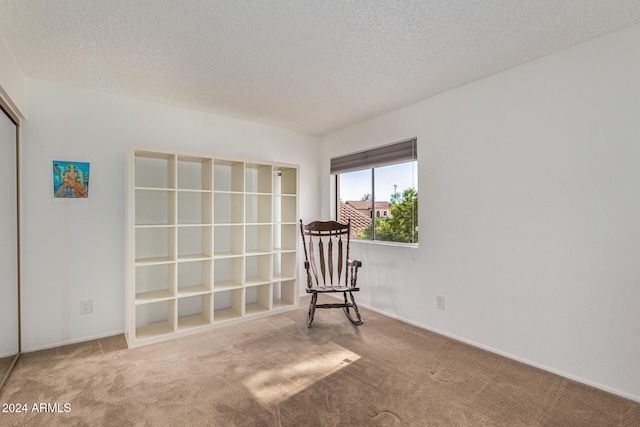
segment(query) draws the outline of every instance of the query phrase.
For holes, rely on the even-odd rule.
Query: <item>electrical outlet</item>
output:
[[[85,300],[80,302],[80,314],[88,314],[92,313],[92,300]]]
[[[436,308],[442,310],[446,309],[445,308],[445,297],[443,296],[437,295],[436,298]]]

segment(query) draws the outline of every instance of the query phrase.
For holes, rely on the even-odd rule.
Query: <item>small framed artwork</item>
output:
[[[53,192],[54,198],[72,199],[77,198],[88,198],[89,194],[90,163],[86,162],[64,161],[53,160]]]

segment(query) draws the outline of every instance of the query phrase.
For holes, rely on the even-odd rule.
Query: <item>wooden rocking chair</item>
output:
[[[316,308],[342,308],[347,317],[357,327],[363,323],[352,292],[361,290],[356,286],[358,269],[362,266],[361,260],[349,260],[350,226],[350,221],[346,224],[333,221],[317,221],[304,225],[300,219],[300,229],[303,243],[305,258],[304,264],[307,275],[307,285],[306,292],[312,294],[308,315],[308,328],[312,327]],[[337,303],[317,304],[318,294],[323,293],[343,292],[344,303]],[[355,319],[351,312],[350,308],[355,312]],[[337,251],[334,251],[334,244],[337,244]],[[319,262],[319,269],[315,263]],[[334,266],[338,270],[334,272]]]

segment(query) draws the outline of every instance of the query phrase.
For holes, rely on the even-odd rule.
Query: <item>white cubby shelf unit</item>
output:
[[[297,231],[299,174],[297,165],[224,159],[183,153],[131,148],[126,153],[126,240],[125,261],[126,269],[125,334],[129,348],[158,342],[221,325],[294,309],[299,306],[297,281],[298,249]]]

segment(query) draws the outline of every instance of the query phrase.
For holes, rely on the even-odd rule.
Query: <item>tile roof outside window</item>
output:
[[[351,220],[351,229],[350,238],[357,238],[360,232],[364,230],[364,229],[371,224],[371,219],[349,204],[347,203],[339,202],[339,208],[340,210],[339,215],[340,221],[346,222],[349,217]]]

